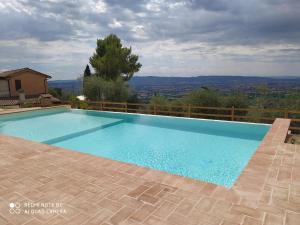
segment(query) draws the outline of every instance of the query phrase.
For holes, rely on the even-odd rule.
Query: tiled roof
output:
[[[0,74],[0,78],[5,78],[10,77],[17,74],[24,72],[29,72],[27,71],[33,72],[46,77],[49,78],[50,78],[52,77],[48,75],[37,71],[29,68],[23,68],[19,69],[13,70],[1,72]]]

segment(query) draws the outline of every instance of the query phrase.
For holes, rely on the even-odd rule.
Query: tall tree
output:
[[[92,57],[90,57],[90,63],[94,69],[96,73],[95,74],[100,77],[106,80],[115,80],[119,77],[121,77],[126,81],[130,80],[134,73],[139,71],[142,65],[138,61],[139,57],[132,53],[132,48],[123,47],[120,39],[115,35],[112,34],[103,39],[97,39],[97,45],[96,50]]]
[[[88,64],[87,64],[85,69],[84,72],[84,77],[90,77],[91,76],[91,72]]]

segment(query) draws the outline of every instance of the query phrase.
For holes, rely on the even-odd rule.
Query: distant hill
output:
[[[239,76],[209,76],[187,77],[165,77],[147,76],[143,77],[139,76],[135,76],[130,80],[129,84],[138,94],[141,99],[147,100],[156,93],[163,95],[171,99],[173,98],[177,98],[191,91],[205,86],[206,87],[216,89],[224,93],[239,90],[250,94],[254,92],[257,85],[265,84],[275,93],[284,93],[290,90],[300,90],[300,77],[261,77]],[[77,80],[58,80],[54,81],[49,81],[49,87],[56,87],[76,93],[80,93],[81,82]]]
[[[82,82],[79,80],[55,80],[51,81],[48,81],[48,83],[49,87],[54,88],[60,88],[64,90],[65,91],[71,92],[77,94],[79,94],[82,86]]]

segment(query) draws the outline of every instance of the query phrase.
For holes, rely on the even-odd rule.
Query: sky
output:
[[[112,33],[118,35],[125,46],[131,46],[134,53],[139,55],[139,59],[143,66],[137,76],[187,76],[210,75],[242,75],[265,76],[300,76],[300,0],[134,0],[0,0],[0,71],[25,67],[29,67],[51,75],[53,80],[60,79],[73,79],[81,75],[92,54],[95,50],[97,38],[103,38]]]

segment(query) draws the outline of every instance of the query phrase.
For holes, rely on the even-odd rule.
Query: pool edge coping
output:
[[[13,109],[8,109],[8,111],[4,110],[1,110],[0,112],[0,116],[3,115],[13,114],[18,113],[22,113],[36,111],[52,109],[59,108],[66,108],[71,109],[71,105],[61,105],[57,106],[41,107],[19,108]]]
[[[262,123],[248,122],[240,121],[222,120],[212,119],[198,118],[192,117],[188,117],[182,116],[184,117],[165,115],[159,115],[149,114],[137,113],[123,112],[98,110],[82,109],[70,108],[71,110],[78,111],[85,111],[100,112],[104,112],[116,114],[121,114],[138,115],[154,117],[160,117],[175,118],[180,119],[195,120],[208,121],[212,121],[228,123],[248,124],[257,125],[263,125],[271,127],[272,125],[273,124]]]

